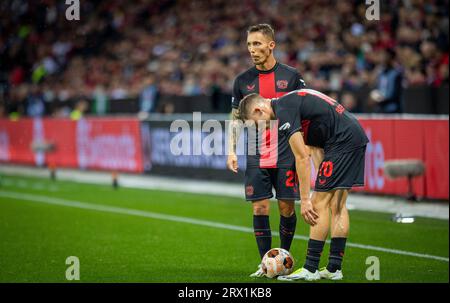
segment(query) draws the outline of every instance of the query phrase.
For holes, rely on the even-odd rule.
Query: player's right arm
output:
[[[233,172],[237,173],[238,169],[238,164],[236,148],[237,148],[237,143],[239,139],[241,130],[241,124],[240,117],[238,108],[240,100],[242,99],[242,95],[239,88],[238,78],[236,78],[233,87],[232,107],[231,116],[231,122],[229,126],[228,149],[227,168]]]
[[[239,113],[238,109],[233,108],[231,114],[231,120],[229,130],[228,146],[229,146],[227,162],[227,168],[233,172],[237,173],[238,169],[238,164],[236,148],[237,148],[237,143],[239,139],[241,129],[240,124],[241,126],[240,120]]]
[[[300,186],[301,206],[301,214],[307,223],[313,226],[317,223],[318,215],[316,211],[313,206],[310,195],[310,186],[311,166],[310,149],[305,145],[302,134],[297,131],[290,136],[289,141],[290,146],[295,158],[296,168]]]

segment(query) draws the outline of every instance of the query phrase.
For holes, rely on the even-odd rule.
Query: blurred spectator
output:
[[[395,60],[396,56],[394,50],[389,49],[382,52],[382,61],[381,70],[377,80],[377,88],[371,92],[370,97],[376,104],[376,111],[380,113],[400,113],[401,109],[402,75],[396,66]]]
[[[33,85],[29,94],[26,100],[26,114],[30,117],[40,117],[44,116],[45,112],[45,104],[43,96],[38,86],[34,85]]]
[[[446,55],[440,50],[435,42],[431,40],[426,40],[421,43],[420,49],[426,68],[426,73],[427,83],[434,87],[438,87],[445,83],[448,83],[448,77],[449,57],[448,52]]]
[[[158,82],[158,91],[165,95],[189,95],[210,94],[211,88],[225,94],[230,94],[234,77],[251,65],[245,43],[245,31],[250,24],[265,22],[274,24],[277,42],[276,55],[279,60],[299,69],[309,87],[326,92],[358,91],[362,88],[377,89],[380,101],[376,109],[385,112],[401,112],[397,96],[388,96],[392,91],[390,80],[398,77],[397,71],[402,70],[404,88],[419,85],[441,86],[448,83],[448,0],[431,1],[397,0],[383,2],[380,22],[365,19],[366,1],[356,0],[337,1],[329,0],[218,0],[204,1],[142,0],[130,2],[116,0],[102,1],[80,0],[82,21],[69,23],[65,18],[65,6],[54,0],[38,1],[17,0],[0,2],[0,73],[7,82],[7,89],[1,90],[10,103],[22,106],[21,87],[37,84],[46,103],[73,100],[83,96],[97,100],[95,112],[104,113],[105,99],[140,98],[142,112],[155,111],[154,86],[148,85],[142,90],[142,84],[147,83],[149,72]],[[392,48],[397,54],[397,67],[383,67],[383,54]]]
[[[143,86],[143,88],[140,94],[139,99],[139,105],[141,116],[142,114],[143,113],[150,113],[155,111],[159,92],[153,75],[149,75],[145,80]]]
[[[175,111],[175,107],[173,103],[169,102],[165,102],[161,107],[161,113],[166,114],[173,114]]]
[[[60,105],[55,108],[52,114],[52,117],[55,118],[66,118],[70,117],[71,113],[71,110],[69,106],[65,105]]]
[[[97,115],[104,115],[108,112],[109,106],[109,102],[108,97],[102,85],[98,85],[95,90],[93,94],[93,113]]]
[[[73,120],[78,120],[82,118],[83,118],[89,107],[89,103],[84,99],[80,99],[76,104],[74,109],[70,114],[70,118]]]
[[[362,112],[359,104],[358,103],[356,96],[351,92],[344,92],[339,100],[339,101],[347,110],[353,113],[358,113]]]
[[[8,118],[7,117],[6,113],[6,109],[4,105],[5,104],[0,104],[0,119]]]

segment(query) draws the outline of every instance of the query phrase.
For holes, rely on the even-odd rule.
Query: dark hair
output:
[[[248,28],[247,33],[247,34],[255,32],[260,32],[267,37],[274,41],[275,39],[275,35],[274,30],[271,25],[267,24],[256,24],[258,25],[253,25]]]
[[[240,102],[239,105],[239,115],[241,120],[243,121],[247,120],[248,113],[250,106],[259,101],[263,99],[259,94],[255,93],[251,93],[243,98]]]
[[[397,54],[395,49],[393,48],[387,48],[386,50],[387,56],[388,54],[389,59],[393,60],[396,59]]]

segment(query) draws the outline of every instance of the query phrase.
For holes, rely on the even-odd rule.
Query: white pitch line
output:
[[[143,217],[149,218],[190,224],[243,232],[250,233],[254,232],[252,228],[210,221],[178,216],[177,216],[126,208],[89,203],[64,199],[13,192],[3,191],[0,193],[0,197],[22,200],[76,208],[121,214]],[[440,261],[449,262],[449,258],[400,250],[348,242],[347,246],[366,250],[377,251],[399,255],[403,255],[427,259],[431,259]],[[295,235],[293,238],[306,241],[310,238],[305,236]],[[273,232],[272,235],[279,236],[279,232]]]

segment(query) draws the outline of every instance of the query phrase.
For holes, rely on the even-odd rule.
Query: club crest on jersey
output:
[[[276,83],[278,88],[281,89],[286,89],[288,85],[288,81],[286,80],[278,80]]]
[[[252,196],[254,193],[254,187],[250,185],[248,186],[246,186],[246,195],[248,196]]]
[[[247,85],[247,90],[252,91],[255,89],[255,84],[251,85]]]

